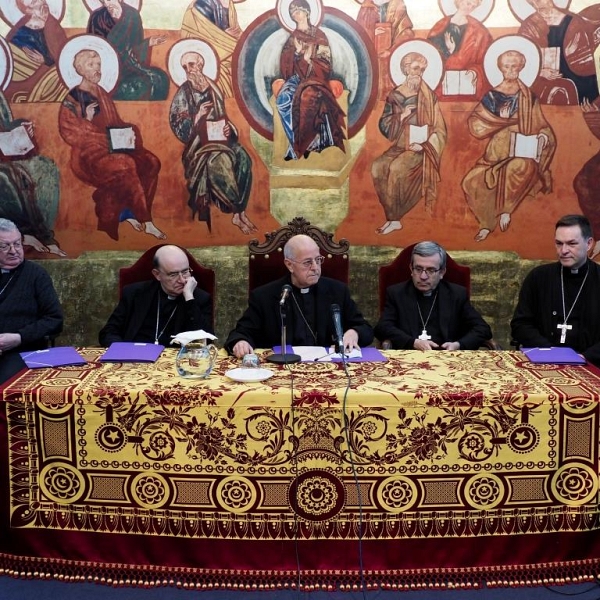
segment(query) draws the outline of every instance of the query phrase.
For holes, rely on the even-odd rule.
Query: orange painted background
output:
[[[573,179],[586,161],[600,150],[600,144],[586,124],[579,106],[543,106],[543,112],[556,134],[557,148],[552,164],[554,187],[552,192],[524,202],[516,211],[507,232],[494,231],[483,243],[473,240],[479,227],[466,203],[460,185],[463,176],[482,153],[485,143],[474,140],[469,134],[465,121],[477,102],[442,102],[441,107],[448,130],[448,141],[443,155],[437,203],[431,215],[425,212],[423,200],[402,219],[403,229],[387,235],[378,235],[375,230],[386,219],[374,190],[370,172],[372,161],[391,145],[379,131],[378,124],[385,102],[378,99],[365,124],[366,141],[349,173],[349,206],[347,216],[341,215],[335,236],[348,238],[355,245],[395,245],[401,247],[422,239],[434,239],[451,250],[512,250],[527,258],[552,258],[554,254],[552,239],[554,221],[564,213],[581,212],[573,187]],[[252,144],[250,128],[234,97],[226,100],[227,117],[238,127],[241,142],[253,161],[253,183],[247,213],[259,230],[248,237],[231,224],[231,216],[212,208],[212,233],[204,223],[193,220],[188,205],[181,159],[182,145],[169,129],[169,107],[176,88],[171,81],[168,100],[151,102],[121,101],[116,105],[123,120],[135,123],[142,129],[145,146],[159,157],[162,165],[153,211],[153,221],[167,236],[167,241],[190,247],[244,245],[253,237],[259,237],[280,225],[270,212],[269,171]],[[54,229],[62,249],[72,258],[91,250],[109,250],[144,249],[157,243],[154,237],[134,231],[126,222],[120,225],[118,242],[97,230],[91,194],[93,189],[74,177],[69,165],[70,150],[58,133],[59,102],[12,104],[13,115],[34,121],[39,152],[53,159],[60,169],[61,185],[59,213]],[[164,32],[156,24],[160,11],[182,10],[181,6],[145,2],[142,6],[141,19],[153,26],[146,29],[147,35]],[[488,26],[494,38],[517,31],[505,2],[497,2],[494,8],[497,26]],[[405,0],[410,15],[417,23],[420,10],[428,10],[427,20],[434,22],[443,16],[439,8],[416,0]],[[152,64],[165,69],[169,46],[179,38],[179,31],[168,28],[169,42],[153,49]],[[261,0],[245,0],[244,14],[247,20],[255,11],[256,17],[275,6]],[[66,28],[68,37],[82,32],[81,10],[67,10],[72,25]],[[358,5],[351,0],[325,3],[354,16]],[[416,37],[426,38],[427,29],[415,29]],[[501,26],[503,14],[511,25]],[[31,252],[30,257],[38,258],[39,254]],[[297,214],[303,214],[299,204]]]

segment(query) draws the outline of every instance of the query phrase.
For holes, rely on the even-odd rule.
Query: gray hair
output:
[[[0,232],[12,232],[16,231],[20,233],[19,229],[15,223],[9,220],[4,218],[0,218]]]
[[[446,267],[447,255],[445,250],[437,243],[433,241],[423,241],[415,245],[412,251],[411,258],[411,266],[413,265],[413,256],[428,257],[438,254],[440,258],[440,269],[445,269]]]

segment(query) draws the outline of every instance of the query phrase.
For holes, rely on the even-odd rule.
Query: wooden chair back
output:
[[[411,258],[413,249],[416,244],[411,244],[403,249],[395,259],[389,264],[379,268],[378,287],[379,313],[382,314],[385,304],[386,289],[391,285],[409,280],[411,276],[410,268],[411,264]],[[461,285],[467,289],[468,296],[470,293],[470,268],[466,266],[458,264],[447,254],[446,272],[443,278],[450,282]]]
[[[264,242],[254,239],[249,242],[249,291],[279,278],[286,274],[286,268],[284,263],[283,248],[288,240],[295,235],[300,234],[308,235],[317,243],[325,260],[322,266],[322,276],[337,279],[347,284],[349,277],[349,261],[348,252],[350,245],[347,239],[342,239],[338,242],[333,240],[333,234],[325,232],[302,217],[296,217],[291,221],[277,230],[266,233]]]
[[[130,284],[154,279],[152,272],[154,267],[153,262],[154,255],[158,249],[167,244],[159,244],[148,249],[140,256],[136,262],[129,266],[119,269],[118,281],[119,287],[119,298],[121,295],[124,287]],[[212,313],[214,318],[215,286],[215,274],[213,270],[203,266],[184,248],[181,248],[185,253],[189,261],[189,265],[193,272],[193,276],[196,278],[199,287],[210,294],[213,307]]]

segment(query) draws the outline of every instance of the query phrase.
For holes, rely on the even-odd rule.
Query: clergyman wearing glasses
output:
[[[154,255],[152,274],[154,279],[125,286],[118,304],[99,334],[99,341],[102,346],[108,346],[114,342],[140,342],[153,343],[169,346],[173,336],[184,331],[203,330],[212,333],[212,301],[210,294],[198,287],[185,252],[177,246],[166,245],[159,248]]]
[[[63,312],[51,279],[46,270],[33,261],[25,260],[21,233],[16,224],[7,219],[0,218],[0,384],[6,381],[26,366],[19,353],[43,349],[47,344],[47,337],[59,334],[63,326]]]
[[[424,241],[415,245],[411,257],[411,280],[392,285],[387,289],[384,309],[379,321],[375,328],[375,335],[380,341],[389,340],[393,349],[442,350],[460,350],[477,349],[493,337],[489,326],[469,301],[466,288],[443,280],[446,269],[446,251],[438,244],[431,241]]]
[[[288,273],[283,277],[252,290],[247,308],[228,337],[225,346],[228,352],[239,358],[252,353],[255,348],[271,348],[281,343],[281,320],[280,305],[285,287],[291,288],[285,298],[286,314],[287,344],[294,346],[317,346],[330,347],[334,339],[334,328],[331,315],[331,305],[339,305],[344,346],[347,351],[360,347],[368,346],[373,340],[373,330],[358,308],[345,284],[337,280],[321,276],[321,267],[324,259],[315,241],[308,236],[300,234],[290,238],[284,247],[284,260]]]

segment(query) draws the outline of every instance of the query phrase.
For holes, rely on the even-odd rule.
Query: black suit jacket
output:
[[[231,353],[234,345],[241,340],[245,340],[254,348],[270,348],[281,344],[281,322],[279,304],[283,285],[292,283],[288,275],[280,279],[259,287],[250,293],[248,307],[229,335],[225,344],[227,351]],[[348,287],[338,280],[321,277],[315,287],[317,314],[316,332],[317,338],[315,345],[329,347],[334,340],[334,332],[330,309],[332,304],[338,304],[340,308],[342,325],[343,330],[354,329],[358,332],[360,346],[367,346],[373,341],[373,329],[363,316],[350,296]],[[296,311],[288,308],[286,321],[287,329],[287,343],[294,345],[295,317]],[[292,299],[288,299],[288,304],[292,304]]]
[[[154,339],[137,339],[138,333],[149,311],[156,314],[160,283],[156,280],[130,284],[124,288],[119,303],[100,332],[99,341],[102,346],[108,346],[113,342],[127,341],[154,342]],[[194,291],[194,300],[182,302],[184,310],[178,309],[174,316],[171,330],[174,334],[186,331],[192,331],[200,329],[212,333],[212,303],[210,295],[198,287]]]
[[[490,328],[470,302],[464,287],[441,280],[438,286],[438,299],[439,325],[445,342],[459,341],[461,349],[477,349],[487,340],[492,339],[492,333]],[[410,280],[390,286],[387,290],[385,306],[375,330],[376,337],[380,340],[390,340],[394,349],[412,349],[414,341],[423,332],[418,312],[417,301],[419,292]]]

